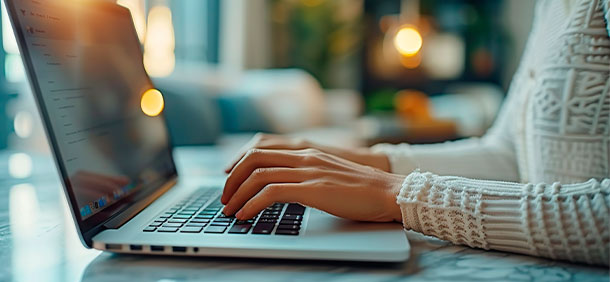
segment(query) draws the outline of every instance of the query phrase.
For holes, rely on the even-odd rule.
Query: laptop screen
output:
[[[74,211],[82,231],[120,211],[116,203],[122,203],[121,207],[126,208],[130,203],[152,193],[176,173],[172,158],[164,119],[159,113],[163,105],[162,97],[156,92],[143,66],[141,47],[128,10],[112,4],[82,1],[42,0],[16,0],[7,2],[16,33],[41,114]]]

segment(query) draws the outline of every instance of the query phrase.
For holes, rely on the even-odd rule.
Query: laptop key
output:
[[[277,222],[277,218],[262,218],[257,222],[262,223],[273,223]]]
[[[251,220],[242,220],[244,221],[239,220],[235,222],[235,225],[251,224],[255,223],[254,222],[254,220],[250,219]]]
[[[180,223],[182,224],[187,222],[187,219],[171,219],[167,222],[170,223]]]
[[[300,225],[301,223],[301,221],[299,220],[282,220],[278,223],[281,225]]]
[[[280,230],[278,229],[287,230],[299,230],[300,228],[300,226],[298,225],[284,225],[280,224],[277,229]]]
[[[233,218],[223,218],[219,217],[215,219],[214,222],[232,222],[233,220]]]
[[[150,224],[149,223],[149,227],[158,227],[162,225],[164,223],[160,222],[154,222]]]
[[[301,205],[297,204],[289,204],[286,210],[285,214],[298,215],[303,215],[305,211],[305,207]]]
[[[299,235],[299,231],[297,230],[292,230],[280,229],[275,232],[276,235],[292,235],[294,236]]]
[[[270,234],[274,227],[274,224],[272,223],[259,223],[255,225],[253,230],[252,233],[255,234],[266,234],[266,235]]]
[[[203,227],[191,226],[187,226],[180,229],[181,234],[182,233],[200,233],[202,231]]]
[[[184,224],[178,223],[167,223],[163,225],[161,226],[163,227],[165,227],[176,228],[180,227]]]
[[[288,214],[290,215],[284,215],[282,218],[282,220],[302,220],[302,216],[300,215],[292,215]]]
[[[192,217],[190,216],[186,216],[180,215],[178,216],[173,216],[172,219],[188,219]]]
[[[227,227],[225,226],[210,226],[203,232],[208,233],[224,233]]]
[[[204,227],[208,224],[206,223],[188,223],[187,222],[186,227]]]
[[[215,221],[213,222],[209,225],[216,226],[229,226],[230,224],[230,222],[217,222]]]
[[[178,228],[174,227],[161,227],[156,230],[159,232],[177,232],[178,230]]]
[[[235,234],[246,234],[251,229],[252,225],[253,224],[242,224],[238,225],[236,224],[231,227],[231,228],[228,232],[228,233]]]
[[[189,223],[206,223],[210,222],[210,219],[202,219],[196,218],[191,220],[190,219]]]
[[[157,229],[155,228],[157,227],[151,226],[147,227],[142,231],[147,232],[153,232]]]

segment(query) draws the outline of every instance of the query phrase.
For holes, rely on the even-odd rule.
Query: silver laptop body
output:
[[[254,220],[240,221],[223,215],[218,200],[225,179],[179,179],[173,159],[169,137],[162,114],[153,115],[141,109],[144,93],[155,88],[144,70],[142,51],[128,10],[107,2],[12,0],[5,0],[32,88],[80,238],[85,247],[119,253],[194,256],[219,256],[329,260],[376,261],[403,261],[408,259],[410,247],[402,227],[394,223],[361,223],[344,220],[320,211],[295,204],[276,204],[261,212]]]

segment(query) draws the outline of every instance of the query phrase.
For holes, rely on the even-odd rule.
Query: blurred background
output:
[[[482,135],[493,122],[518,63],[531,25],[534,1],[508,0],[239,0],[117,0],[118,4],[130,8],[144,53],[144,66],[165,98],[165,112],[174,145],[207,145],[217,143],[223,136],[257,131],[306,135],[310,132],[341,132],[364,145],[386,142],[431,143]],[[9,156],[9,162],[0,166],[15,178],[28,178],[34,165],[26,152],[50,154],[12,31],[3,4],[1,17],[2,49],[0,56],[0,147]]]

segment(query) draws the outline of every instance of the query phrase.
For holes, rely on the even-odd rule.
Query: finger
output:
[[[227,173],[231,172],[235,166],[244,157],[248,151],[249,150],[257,147],[257,144],[261,142],[270,138],[271,138],[271,135],[260,133],[258,133],[248,141],[248,143],[240,148],[238,152],[233,159],[225,169],[226,174]]]
[[[233,195],[237,189],[252,173],[256,168],[277,167],[282,167],[295,168],[305,166],[312,162],[306,160],[312,159],[301,152],[297,151],[275,150],[266,150],[254,149],[249,151],[246,155],[235,167],[227,179],[221,199],[222,204],[226,204]]]
[[[311,195],[307,195],[307,188],[309,184],[305,183],[284,183],[280,184],[270,184],[266,186],[257,194],[249,200],[246,203],[236,214],[236,218],[239,220],[245,220],[253,217],[272,204],[278,202],[286,203],[287,202],[296,202],[306,204],[307,202],[311,202]]]
[[[254,170],[252,174],[242,183],[231,198],[230,198],[223,211],[224,215],[232,215],[238,210],[251,198],[267,185],[274,183],[299,183],[312,178],[312,174],[311,169],[297,168],[259,168]]]
[[[256,134],[253,138],[249,140],[246,144],[239,149],[237,154],[236,155],[225,169],[225,173],[230,173],[236,164],[244,157],[248,150],[249,150],[254,147],[263,138],[263,134]]]
[[[260,135],[260,137],[252,140],[245,146],[243,147],[233,160],[229,164],[225,170],[226,173],[230,173],[234,168],[237,163],[243,158],[249,149],[281,149],[294,150],[303,149],[307,148],[307,142],[303,140],[299,139],[289,139],[281,136],[275,135]]]

